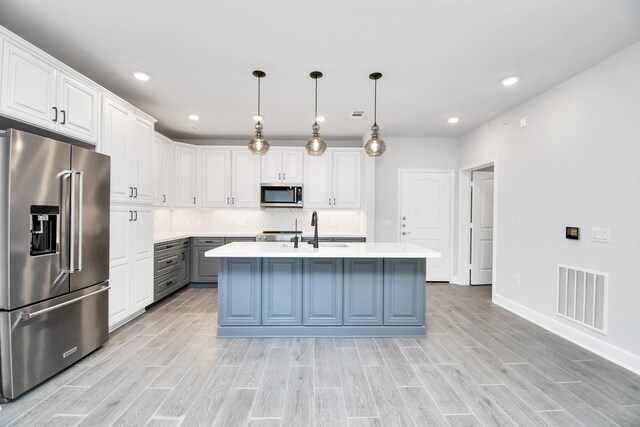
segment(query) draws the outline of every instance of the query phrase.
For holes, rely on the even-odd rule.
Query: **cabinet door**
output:
[[[154,139],[152,146],[151,173],[151,177],[153,192],[153,205],[159,207],[163,205],[164,198],[163,189],[163,180],[162,157],[162,153],[163,141],[156,136]]]
[[[3,114],[20,119],[37,126],[49,129],[55,129],[56,125],[54,107],[56,107],[57,67],[47,61],[42,59],[35,53],[6,39],[3,40],[2,73],[0,99],[0,110]],[[57,119],[61,118],[59,113]]]
[[[343,259],[319,259],[305,258],[304,262],[303,275],[303,325],[342,325],[343,263]]]
[[[425,268],[425,259],[384,259],[384,325],[425,325],[425,289],[426,285]]]
[[[383,319],[383,263],[381,259],[350,259],[344,259],[344,317],[343,321],[344,325],[382,325]]]
[[[215,245],[217,246],[201,247],[193,246],[192,253],[192,261],[191,281],[195,283],[218,283],[219,263],[219,258],[211,258],[205,257],[205,253],[209,250],[222,245]]]
[[[130,270],[129,255],[130,251],[129,238],[131,212],[127,206],[116,206],[112,205],[110,209],[110,257],[109,284],[111,288],[109,292],[109,325],[112,327],[119,322],[127,317],[129,313],[129,292]]]
[[[259,207],[260,203],[259,193],[260,189],[259,183],[260,169],[259,157],[252,154],[246,149],[240,150],[232,150],[232,190],[231,194],[233,207]]]
[[[181,144],[175,146],[175,187],[174,206],[179,207],[196,207],[195,183],[196,169],[196,148],[187,146]]]
[[[356,209],[360,208],[361,190],[361,173],[362,157],[361,150],[357,151],[339,152],[332,153],[333,159],[333,197],[332,206],[338,208],[343,208]]]
[[[100,92],[99,88],[85,79],[70,75],[64,71],[59,71],[59,87],[58,104],[60,115],[58,122],[58,131],[71,136],[94,144],[98,143]]]
[[[231,175],[231,154],[229,150],[208,148],[202,148],[200,152],[200,167],[201,203],[202,207],[212,208],[231,207],[230,185]]]
[[[299,184],[303,182],[304,177],[303,173],[304,155],[304,150],[284,150],[282,153],[282,174],[283,172],[282,180],[287,183],[294,183]]]
[[[283,180],[282,157],[282,152],[278,150],[270,149],[265,156],[261,156],[261,183],[275,183]]]
[[[174,157],[174,149],[172,141],[164,141],[161,145],[160,172],[161,172],[161,194],[162,206],[167,207],[171,207],[173,203],[173,196],[174,192],[173,189]]]
[[[129,142],[130,134],[129,118],[130,112],[125,106],[110,98],[105,97],[103,100],[103,124],[102,128],[103,134],[99,150],[103,153],[111,156],[111,180],[110,189],[112,202],[129,202],[133,194],[133,188],[131,183]]]
[[[328,152],[321,156],[306,156],[304,172],[305,176],[303,192],[303,203],[305,208],[329,208],[332,202],[331,185],[331,157]]]
[[[262,325],[302,325],[302,260],[298,258],[263,258],[262,263]]]
[[[221,281],[219,285],[219,325],[261,325],[261,266],[259,258],[226,258],[222,260],[223,266]]]
[[[131,264],[131,280],[130,285],[131,311],[134,312],[142,309],[153,302],[153,289],[154,285],[153,276],[153,214],[151,208],[136,207],[132,206],[134,214],[134,220],[130,222],[131,226],[130,241],[130,245],[132,249]]]
[[[147,121],[138,116],[134,116],[131,143],[131,147],[134,153],[132,157],[132,163],[130,164],[131,174],[134,179],[131,185],[134,185],[134,196],[131,200],[137,204],[152,204],[151,163],[151,156],[153,137],[153,125]]]

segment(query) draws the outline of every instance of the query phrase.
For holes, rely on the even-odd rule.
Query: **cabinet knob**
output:
[[[406,220],[406,217],[404,216],[403,215],[402,220]]]
[[[406,224],[402,224],[401,227],[404,227],[402,228],[406,227]]]

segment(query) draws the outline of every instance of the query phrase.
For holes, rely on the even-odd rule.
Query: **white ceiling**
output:
[[[313,82],[307,74],[316,69],[326,74],[319,82],[319,114],[327,117],[320,134],[329,138],[360,138],[372,124],[373,84],[367,77],[373,70],[384,74],[379,82],[378,115],[382,136],[457,136],[555,85],[640,39],[640,0],[547,0],[525,1],[503,0],[349,0],[222,0],[119,0],[99,1],[67,0],[0,0],[0,23],[157,118],[157,129],[174,138],[249,138],[256,108],[256,82],[250,71],[262,68],[268,75],[263,81],[263,105],[265,135],[269,138],[307,138],[313,119]],[[188,122],[187,113],[200,114],[198,133],[180,131],[178,124]],[[521,83],[509,89],[499,86],[499,78],[513,74],[522,75]],[[145,70],[154,76],[146,84],[132,79],[132,70]],[[354,108],[368,111],[362,121],[348,118]],[[462,118],[455,127],[445,122],[450,115]]]

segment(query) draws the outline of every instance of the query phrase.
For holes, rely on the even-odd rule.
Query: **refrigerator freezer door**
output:
[[[73,265],[76,270],[71,276],[71,292],[80,289],[109,280],[109,245],[110,181],[110,157],[76,147],[72,147],[71,159],[71,169],[77,172],[75,181],[73,234]]]
[[[8,310],[42,301],[69,292],[69,279],[65,269],[69,260],[65,255],[68,251],[68,230],[63,219],[68,212],[68,185],[70,162],[71,146],[53,140],[11,129],[2,139],[0,159],[0,189],[1,207],[0,236],[8,236],[0,241],[0,309]],[[56,239],[52,245],[50,238]],[[42,233],[51,233],[45,237]]]
[[[0,325],[1,395],[6,398],[13,399],[48,378],[79,360],[99,347],[108,340],[108,282],[44,302],[12,311],[0,312]]]

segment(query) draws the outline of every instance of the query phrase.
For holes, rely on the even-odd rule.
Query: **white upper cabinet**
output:
[[[260,187],[259,183],[260,169],[259,156],[254,155],[245,149],[235,149],[231,151],[232,155],[231,205],[234,207],[259,207],[260,203]]]
[[[332,169],[331,154],[327,152],[322,156],[306,156],[305,167],[305,177],[303,191],[303,204],[305,208],[329,208],[332,200]]]
[[[173,203],[173,181],[174,159],[174,146],[173,141],[156,132],[154,139],[152,154],[152,171],[153,193],[153,205],[160,207],[171,207]]]
[[[332,207],[350,209],[359,209],[361,204],[362,170],[362,149],[355,151],[337,151],[332,153],[333,163],[333,194]]]
[[[100,90],[99,86],[63,65],[49,60],[46,55],[22,43],[3,37],[2,76],[2,86],[0,96],[0,113],[40,127],[52,130],[95,145],[99,140],[100,106]]]
[[[359,209],[361,205],[362,167],[362,150],[334,149],[328,149],[323,156],[307,156],[305,167],[304,196],[304,207],[318,209],[324,208]]]
[[[45,128],[55,130],[57,121],[60,117],[56,114],[57,84],[58,68],[29,49],[4,38],[3,42],[2,67],[2,79],[0,98],[0,111],[4,114],[33,124]]]
[[[175,144],[174,152],[175,162],[175,184],[174,188],[175,192],[174,203],[175,207],[191,208],[197,206],[196,185],[196,147],[188,144]]]
[[[205,208],[218,208],[229,207],[231,203],[231,154],[229,150],[216,148],[201,148],[198,156],[199,164],[200,178],[197,180],[200,185],[200,194],[201,206]]]
[[[151,204],[152,200],[151,171],[151,146],[153,135],[153,124],[149,121],[132,112],[124,103],[110,97],[104,96],[103,101],[103,113],[102,138],[99,151],[111,156],[111,198],[112,202],[120,203]]]
[[[151,167],[151,156],[153,136],[153,124],[137,115],[132,115],[132,131],[131,148],[134,153],[132,157],[133,162],[130,165],[131,174],[134,178],[132,184],[134,187],[134,202],[141,204],[151,204],[152,200]]]
[[[302,183],[303,179],[304,149],[277,149],[271,148],[265,156],[261,156],[261,164],[262,168],[261,179],[261,183]]]

